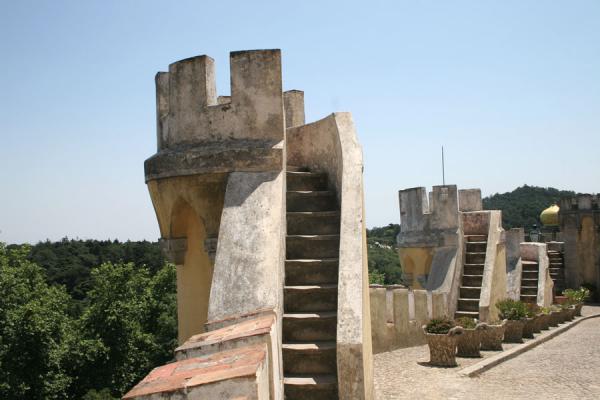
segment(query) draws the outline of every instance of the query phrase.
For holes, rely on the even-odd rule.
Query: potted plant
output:
[[[455,325],[453,321],[448,319],[432,319],[427,324],[422,327],[429,347],[430,355],[430,365],[445,367],[453,367],[457,366],[456,359],[457,338],[463,333],[463,328]]]
[[[475,319],[468,317],[461,317],[455,321],[455,324],[463,328],[463,333],[458,337],[457,346],[457,356],[462,357],[481,357],[480,351],[481,341],[480,328],[478,328],[477,322]]]
[[[547,330],[549,329],[550,319],[550,311],[551,311],[549,307],[541,307],[539,317],[540,321],[539,325],[541,330]]]
[[[561,308],[555,305],[551,305],[553,306],[550,306],[549,321],[549,325],[550,327],[554,327],[558,326],[561,322]]]
[[[571,289],[567,289],[563,291],[563,295],[574,305],[575,309],[575,316],[581,316],[581,311],[584,301],[589,297],[590,293],[589,289],[581,287],[577,290]]]
[[[504,342],[511,343],[522,343],[523,330],[527,313],[527,309],[524,303],[520,301],[511,299],[505,299],[496,303],[496,308],[499,310],[500,318],[508,320],[506,322],[504,337]]]
[[[502,345],[505,329],[506,324],[506,320],[501,321],[494,321],[487,323],[479,323],[478,326],[480,332],[481,344],[480,349],[488,351],[503,351]]]
[[[540,329],[538,328],[538,324],[537,315],[539,307],[534,303],[525,303],[526,309],[526,313],[525,324],[523,330],[523,338],[533,338],[535,333],[539,333]]]

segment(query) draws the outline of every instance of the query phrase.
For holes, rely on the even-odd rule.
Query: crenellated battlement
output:
[[[571,211],[586,210],[600,210],[600,195],[581,194],[575,196],[562,198],[560,201],[560,212],[563,213]]]
[[[481,190],[477,188],[478,189],[463,189],[459,190],[459,211],[463,212],[467,212],[480,211],[483,209],[482,202]]]
[[[214,60],[206,55],[188,58],[171,64],[168,72],[159,72],[156,76],[158,150],[166,149],[188,144],[196,144],[208,142],[239,140],[256,140],[277,143],[284,139],[284,110],[282,89],[281,50],[253,50],[230,52],[230,63],[231,96],[217,96]]]
[[[401,233],[454,229],[458,228],[458,194],[456,185],[448,185],[444,186],[434,186],[428,196],[427,190],[423,187],[412,188],[399,191],[399,196],[401,223]]]
[[[230,53],[231,96],[218,96],[215,81],[215,67],[213,59],[205,55],[184,59],[170,65],[168,72],[159,72],[156,76],[157,136],[157,153],[145,162],[146,181],[172,177],[214,173],[281,171],[284,167],[284,142],[286,126],[304,124],[304,108],[303,91],[282,92],[281,50],[253,50]]]

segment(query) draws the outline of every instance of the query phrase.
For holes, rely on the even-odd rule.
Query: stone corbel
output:
[[[208,237],[204,242],[204,248],[212,262],[214,263],[216,256],[218,239],[218,235],[213,237]]]
[[[161,249],[166,259],[170,262],[176,265],[183,265],[185,260],[185,256],[187,249],[187,240],[186,236],[181,238],[161,238],[159,242]]]

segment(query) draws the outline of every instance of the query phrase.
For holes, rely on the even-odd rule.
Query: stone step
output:
[[[337,312],[318,312],[316,313],[287,313],[283,315],[283,342],[314,341],[336,341],[337,317]]]
[[[286,172],[309,172],[311,171],[307,168],[309,167],[301,166],[297,166],[287,165],[286,168]]]
[[[320,284],[322,285],[300,286],[284,286],[284,305],[285,313],[305,313],[325,311],[337,311],[337,285],[333,284]]]
[[[338,271],[339,261],[336,257],[329,259],[294,259],[285,261],[285,279],[286,285],[292,286],[297,285],[326,284],[335,284],[338,280]]]
[[[535,286],[522,286],[521,289],[521,295],[536,295],[537,297],[538,288]]]
[[[333,374],[327,375],[288,375],[284,377],[284,391],[286,400],[332,400],[338,398],[337,381],[337,377]]]
[[[487,235],[465,235],[465,240],[468,242],[487,242]]]
[[[473,299],[480,299],[481,291],[481,287],[471,287],[461,286],[460,289],[460,298]]]
[[[481,287],[482,283],[483,276],[481,275],[463,275],[462,280],[462,286],[473,287]]]
[[[487,248],[487,242],[473,242],[475,241],[469,242],[467,240],[466,245],[466,252],[480,252],[485,253]]]
[[[538,263],[534,262],[526,261],[522,261],[522,270],[525,271],[539,271],[539,267]]]
[[[484,268],[484,264],[465,264],[463,268],[463,273],[466,275],[483,275]]]
[[[458,303],[458,311],[466,311],[477,312],[479,309],[479,299],[463,298],[459,298]]]
[[[477,311],[456,311],[455,314],[455,319],[457,319],[463,317],[468,317],[478,319],[479,317],[479,312]]]
[[[288,212],[305,211],[333,211],[338,209],[337,199],[333,191],[323,190],[325,191],[287,191],[286,198],[286,206]]]
[[[327,190],[328,186],[327,179],[327,175],[323,173],[307,172],[287,172],[286,176],[287,182],[287,191],[320,191]]]
[[[521,281],[521,286],[536,287],[538,286],[538,279],[530,279],[522,278]]]
[[[522,279],[536,279],[537,281],[539,274],[537,270],[535,271],[522,271]]]
[[[284,370],[284,375],[295,374],[336,374],[337,369],[336,358],[336,346],[335,342],[329,341],[327,342],[299,343],[284,343],[282,346],[282,351]]]
[[[485,263],[485,252],[467,252],[466,255],[466,263],[471,264],[481,264]]]
[[[286,239],[286,259],[307,259],[338,258],[339,254],[339,235],[288,235]]]
[[[537,295],[523,295],[523,293],[520,297],[520,299],[522,302],[531,303],[536,303],[537,299]]]
[[[564,267],[563,263],[556,263],[550,262],[549,265],[549,267],[556,268],[562,268]]]
[[[340,215],[339,211],[310,211],[306,212],[287,212],[287,235],[322,235],[339,234],[340,230]]]

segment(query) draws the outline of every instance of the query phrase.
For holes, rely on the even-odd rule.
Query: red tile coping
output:
[[[260,309],[247,313],[233,314],[218,320],[211,320],[207,321],[204,325],[206,330],[209,331],[222,328],[241,321],[247,319],[251,319],[258,316],[267,315],[275,315],[275,311],[273,309],[265,308],[264,309]]]
[[[267,352],[266,345],[260,344],[221,352],[207,356],[193,358],[179,361],[156,368],[124,396],[123,399],[131,399],[136,397],[158,393],[174,392],[180,390],[209,383],[235,378],[245,377],[255,375],[265,360]]]
[[[182,345],[175,350],[177,352],[204,345],[208,345],[225,342],[231,340],[265,334],[269,333],[275,321],[276,316],[273,314],[268,314],[257,318],[244,320],[238,323],[216,330],[192,336]]]

